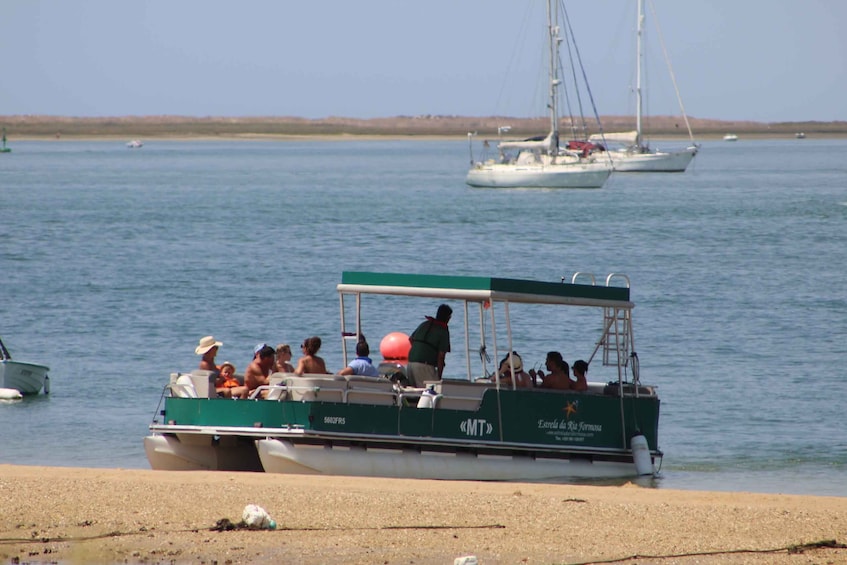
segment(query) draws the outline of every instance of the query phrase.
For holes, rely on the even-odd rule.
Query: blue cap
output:
[[[254,356],[260,352],[264,347],[269,347],[268,344],[263,342],[258,344],[254,347]]]

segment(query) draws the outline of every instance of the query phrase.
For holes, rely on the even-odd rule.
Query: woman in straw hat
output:
[[[216,341],[213,336],[205,336],[199,340],[198,346],[195,349],[195,353],[202,356],[199,365],[200,370],[219,371],[219,369],[215,362],[215,357],[219,348],[223,345],[222,342]]]

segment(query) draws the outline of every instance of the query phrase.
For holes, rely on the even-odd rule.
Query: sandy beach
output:
[[[475,555],[481,564],[636,563],[847,563],[847,498],[660,490],[634,486],[604,487],[514,483],[487,483],[208,472],[170,472],[141,470],[0,466],[3,514],[0,518],[0,559],[5,563],[151,563],[446,564],[461,556]],[[245,505],[258,503],[278,522],[277,530],[212,530],[221,519],[239,522]]]

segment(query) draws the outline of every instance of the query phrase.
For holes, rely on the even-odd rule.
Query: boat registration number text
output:
[[[335,416],[325,416],[323,420],[325,424],[344,425],[347,423],[345,417]]]

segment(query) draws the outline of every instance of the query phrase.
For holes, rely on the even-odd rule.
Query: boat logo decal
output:
[[[565,418],[549,420],[541,419],[537,420],[537,428],[546,434],[554,437],[556,441],[563,442],[584,442],[603,432],[603,425],[598,423],[592,423],[576,419],[579,407],[579,401],[570,401],[561,409],[565,414]],[[570,418],[574,415],[574,419]]]
[[[345,417],[335,416],[325,416],[323,420],[325,424],[345,425],[346,423]]]
[[[483,436],[492,434],[493,430],[493,424],[483,419],[468,419],[460,422],[460,430],[468,436]]]

